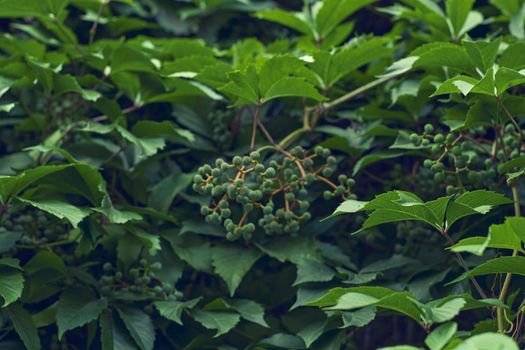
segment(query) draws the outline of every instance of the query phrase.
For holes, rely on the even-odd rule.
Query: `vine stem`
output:
[[[396,76],[387,76],[372,81],[334,100],[330,102],[323,103],[323,108],[328,109],[332,108],[345,102],[355,97],[365,91],[382,84]]]
[[[470,277],[469,279],[472,283],[474,287],[482,298],[486,299],[487,295],[483,290],[474,277]],[[465,272],[469,272],[470,270],[468,266],[465,261],[461,255],[461,254],[456,252],[455,254],[457,259],[459,263],[465,271]],[[448,233],[446,229],[444,229],[439,231],[442,235],[447,241],[450,246],[452,246],[456,243]]]
[[[257,127],[259,123],[259,116],[261,105],[262,104],[258,103],[257,102],[256,107],[253,117],[254,118],[253,123],[252,131],[251,144],[251,149],[253,150],[255,146],[256,136]]]
[[[508,272],[506,275],[498,298],[500,302],[505,303],[512,277],[512,273]],[[510,185],[512,193],[514,204],[514,209],[516,218],[517,217],[521,216],[521,210],[520,206],[519,193],[515,182]],[[500,305],[497,309],[497,316],[498,332],[502,333],[505,332],[504,317],[504,309]],[[512,255],[513,257],[517,256],[518,252],[517,250],[513,250]]]
[[[391,79],[395,78],[397,76],[388,76],[379,78],[359,87],[332,101],[323,103],[315,107],[305,107],[303,117],[303,126],[300,128],[293,131],[284,138],[281,141],[278,145],[280,147],[285,148],[291,144],[304,133],[313,131],[317,122],[318,117],[311,121],[310,118],[314,111],[314,117],[319,115],[325,110],[333,108],[350,100],[370,89],[382,84]]]
[[[90,47],[91,46],[94,40],[95,35],[97,30],[102,13],[107,2],[106,0],[101,0],[99,8],[95,19],[92,26],[89,31],[89,39],[88,43]]]

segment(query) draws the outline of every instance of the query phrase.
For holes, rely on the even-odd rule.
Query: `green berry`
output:
[[[434,142],[441,144],[442,143],[445,141],[445,138],[443,134],[436,134],[434,137]]]
[[[424,127],[424,131],[427,133],[432,133],[434,131],[434,127],[430,124],[425,124]]]

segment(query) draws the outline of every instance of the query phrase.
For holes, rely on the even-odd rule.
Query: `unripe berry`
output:
[[[434,127],[430,124],[425,124],[424,127],[424,131],[427,133],[432,133],[434,131]]]
[[[445,138],[443,134],[436,134],[434,137],[434,142],[439,143],[443,143],[445,140]]]

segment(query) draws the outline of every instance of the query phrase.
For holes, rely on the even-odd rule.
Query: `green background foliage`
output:
[[[516,350],[524,344],[525,220],[521,215],[525,154],[522,127],[525,115],[525,4],[523,0],[267,0],[0,0],[0,349],[141,349],[345,349]]]

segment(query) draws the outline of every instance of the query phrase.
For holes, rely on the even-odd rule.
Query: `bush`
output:
[[[521,217],[525,155],[523,145],[525,62],[525,6],[522,1],[428,0],[221,1],[87,0],[0,0],[0,243],[1,349],[14,349],[416,349],[517,349],[523,342],[525,251],[525,219]]]

